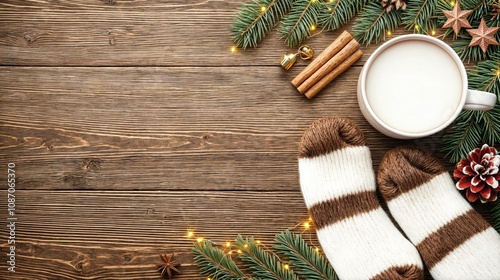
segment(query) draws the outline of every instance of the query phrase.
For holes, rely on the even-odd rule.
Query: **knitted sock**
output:
[[[305,202],[317,229],[317,236],[326,255],[341,279],[423,279],[423,264],[416,249],[397,229],[381,207],[376,196],[375,176],[373,171],[370,153],[362,133],[356,125],[348,119],[329,117],[317,120],[305,131],[299,146],[299,162],[300,184]]]
[[[500,279],[500,236],[470,205],[460,194],[450,176],[438,160],[415,148],[401,147],[392,150],[387,153],[382,161],[378,175],[378,181],[380,189],[394,218],[419,251],[431,274],[436,279]]]

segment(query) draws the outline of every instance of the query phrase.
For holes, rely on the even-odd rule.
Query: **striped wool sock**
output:
[[[387,153],[382,161],[378,175],[378,181],[380,189],[394,218],[419,251],[431,274],[436,279],[500,279],[500,236],[470,205],[460,194],[450,176],[438,160],[416,148],[401,147],[392,150]]]
[[[421,279],[423,275],[423,265],[417,250],[397,229],[381,207],[376,196],[376,186],[370,153],[362,133],[356,125],[348,119],[330,117],[317,120],[304,132],[299,148],[299,162],[300,184],[305,202],[317,229],[317,236],[326,255],[341,279]]]

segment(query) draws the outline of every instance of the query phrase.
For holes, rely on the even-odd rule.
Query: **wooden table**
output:
[[[9,279],[160,279],[155,265],[160,262],[158,253],[177,252],[182,272],[176,279],[202,279],[192,263],[192,241],[185,237],[187,229],[193,229],[197,235],[217,241],[231,240],[238,234],[253,235],[269,244],[276,233],[306,219],[308,215],[300,193],[297,168],[297,145],[303,131],[312,121],[322,116],[337,115],[350,117],[365,131],[373,157],[375,171],[385,151],[402,144],[415,144],[440,156],[441,135],[410,142],[391,139],[375,131],[361,115],[355,98],[357,77],[364,62],[377,46],[363,47],[364,57],[311,101],[297,93],[289,81],[307,64],[300,60],[288,73],[279,66],[279,56],[290,51],[275,32],[264,40],[259,48],[231,53],[231,24],[241,0],[206,0],[137,1],[123,0],[25,1],[5,0],[0,3],[0,65],[1,181],[7,181],[7,163],[16,163],[16,273],[7,274],[6,258],[8,229],[2,224],[0,275]],[[341,33],[326,31],[306,42],[319,52]],[[0,209],[2,223],[7,223],[7,192],[2,189]]]

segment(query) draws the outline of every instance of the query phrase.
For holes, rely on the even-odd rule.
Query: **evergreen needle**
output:
[[[300,235],[294,234],[288,230],[286,230],[276,235],[276,241],[279,244],[273,247],[280,253],[288,257],[290,264],[294,269],[296,273],[300,275],[303,279],[320,280],[338,280],[338,278],[330,264],[326,261],[324,257],[306,243]]]
[[[247,269],[254,274],[257,278],[269,280],[299,280],[299,279],[292,269],[287,268],[282,262],[278,260],[276,256],[264,250],[256,244],[253,237],[244,239],[241,235],[238,235],[235,242],[236,246],[239,250],[238,252],[241,260],[246,263]]]
[[[252,0],[252,2],[245,4],[239,11],[235,19],[231,30],[233,35],[233,40],[237,47],[245,49],[249,47],[256,47],[265,36],[270,33],[272,29],[279,21],[290,9],[294,0]]]
[[[225,254],[222,250],[213,247],[210,241],[205,241],[202,243],[195,243],[193,248],[194,260],[198,267],[202,275],[219,280],[239,280],[248,279],[238,267],[229,255]]]

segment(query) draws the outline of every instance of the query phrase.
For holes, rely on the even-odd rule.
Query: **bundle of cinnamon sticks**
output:
[[[331,44],[299,74],[292,80],[292,84],[297,88],[299,92],[303,94],[309,99],[313,97],[326,86],[358,60],[362,56],[362,52],[359,50],[360,45],[349,32],[345,31]]]

